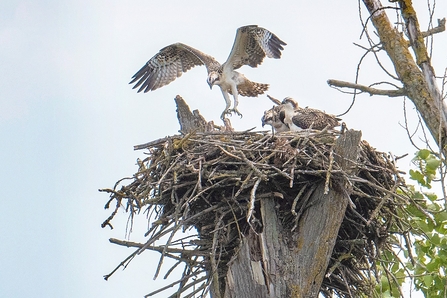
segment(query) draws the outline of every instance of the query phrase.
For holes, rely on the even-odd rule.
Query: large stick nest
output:
[[[235,254],[242,238],[251,229],[262,233],[262,223],[257,212],[259,200],[275,198],[284,227],[292,231],[296,228],[301,215],[308,205],[307,201],[317,184],[322,183],[329,189],[333,182],[347,179],[352,187],[350,194],[351,202],[347,209],[320,292],[327,297],[335,293],[345,298],[370,292],[379,279],[375,270],[379,254],[385,250],[391,251],[389,233],[400,233],[398,212],[405,204],[405,199],[395,194],[402,183],[392,157],[384,153],[378,152],[362,140],[357,161],[356,175],[348,175],[330,158],[338,132],[305,131],[300,133],[280,134],[274,136],[265,132],[221,133],[200,133],[170,137],[152,142],[146,146],[148,153],[145,159],[138,162],[139,168],[133,177],[120,180],[113,189],[102,190],[110,193],[110,199],[106,206],[115,201],[115,210],[102,226],[111,226],[111,222],[119,207],[124,205],[131,217],[144,211],[151,225],[146,234],[149,240],[144,244],[110,239],[116,244],[137,247],[136,251],[111,273],[106,279],[121,266],[125,266],[137,254],[147,249],[158,251],[162,254],[155,275],[158,276],[164,257],[170,257],[177,261],[167,275],[179,264],[185,264],[182,276],[178,281],[178,289],[172,297],[206,295],[213,278],[222,278],[226,275],[227,264]],[[196,235],[177,233],[190,229],[197,231]],[[165,287],[147,295],[151,295],[169,287]],[[130,179],[130,183],[124,186],[126,179]]]

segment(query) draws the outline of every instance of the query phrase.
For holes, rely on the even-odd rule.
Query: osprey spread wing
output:
[[[139,87],[138,92],[142,91],[146,92],[157,89],[171,82],[193,67],[200,65],[205,65],[208,72],[207,82],[211,88],[215,85],[219,85],[226,103],[226,107],[221,116],[223,120],[227,114],[235,113],[241,115],[237,108],[238,104],[238,95],[244,96],[255,97],[265,92],[268,88],[268,84],[255,83],[249,80],[242,74],[234,70],[244,65],[248,65],[252,67],[256,67],[261,64],[265,56],[277,59],[281,58],[281,51],[286,44],[275,35],[266,29],[253,25],[238,28],[232,50],[226,62],[221,65],[216,59],[190,46],[180,43],[176,43],[168,46],[162,49],[154,56],[132,77],[130,84],[136,83],[134,89]],[[229,94],[233,95],[234,101],[234,107],[230,109],[231,103]]]

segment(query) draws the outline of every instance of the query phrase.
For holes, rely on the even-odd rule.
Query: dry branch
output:
[[[438,19],[438,25],[435,27],[427,31],[425,31],[421,33],[424,38],[431,36],[438,33],[444,32],[446,29],[446,19],[444,18],[442,19]]]
[[[396,97],[405,96],[406,94],[405,90],[403,89],[388,90],[373,88],[372,87],[343,81],[331,79],[330,78],[327,82],[329,86],[333,87],[344,88],[348,88],[361,91],[362,92],[367,93],[372,96],[373,95],[379,95],[392,97]]]

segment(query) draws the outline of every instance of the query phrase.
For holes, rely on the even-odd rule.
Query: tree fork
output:
[[[446,151],[444,147],[446,143],[447,133],[447,127],[446,123],[447,115],[447,110],[442,101],[442,99],[436,83],[433,69],[430,63],[425,45],[422,39],[423,37],[418,24],[415,11],[413,10],[411,0],[398,0],[399,4],[406,23],[411,45],[416,55],[417,63],[414,60],[408,48],[408,42],[403,38],[402,34],[395,29],[390,22],[379,0],[363,0],[371,16],[371,20],[377,31],[384,48],[391,60],[395,68],[397,75],[403,84],[408,97],[412,100],[435,140],[446,156]]]

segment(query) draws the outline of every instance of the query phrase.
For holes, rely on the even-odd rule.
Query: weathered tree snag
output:
[[[175,100],[177,107],[177,116],[179,121],[180,127],[180,131],[184,134],[196,131],[200,131],[202,132],[211,130],[208,127],[208,122],[204,118],[197,109],[191,112],[189,107],[181,96],[177,95],[174,100]]]
[[[139,213],[149,214],[150,226],[145,234],[147,241],[140,243],[111,239],[111,243],[136,248],[133,252],[104,278],[108,279],[121,267],[125,268],[138,255],[147,250],[157,251],[161,255],[154,277],[158,276],[166,258],[174,259],[176,263],[167,272],[165,277],[175,273],[182,263],[181,278],[150,293],[145,298],[174,287],[171,297],[207,297],[210,292],[213,298],[252,297],[304,297],[363,297],[374,291],[380,272],[377,265],[379,253],[392,250],[391,241],[397,240],[389,235],[407,233],[407,225],[397,223],[408,203],[406,198],[395,192],[403,184],[399,174],[388,154],[378,152],[365,141],[360,141],[361,132],[351,130],[346,132],[306,130],[292,133],[281,133],[273,136],[266,132],[240,132],[228,131],[230,126],[220,127],[213,126],[213,131],[201,132],[203,125],[209,125],[198,112],[192,112],[180,96],[176,99],[182,134],[167,137],[136,146],[135,149],[148,149],[148,155],[138,162],[138,170],[132,177],[119,180],[112,189],[100,190],[111,194],[105,208],[115,205],[114,210],[101,226],[110,226],[119,208],[125,205],[131,219]],[[195,235],[184,235],[181,230],[197,231]]]
[[[279,218],[275,202],[276,198],[270,198],[262,199],[260,209],[263,226],[263,232],[257,234],[253,231],[243,239],[239,252],[229,266],[226,280],[227,284],[223,295],[212,290],[212,297],[222,297],[226,298],[239,297],[296,297],[317,297],[336,241],[336,236],[343,220],[348,202],[349,187],[345,181],[339,181],[338,185],[334,185],[325,194],[325,183],[322,182],[316,185],[315,189],[308,200],[308,207],[301,216],[296,230],[285,229]],[[346,173],[350,173],[353,165],[351,161],[355,161],[358,155],[361,132],[351,130],[339,137],[334,148],[334,159]]]
[[[191,112],[190,108],[181,96],[177,95],[174,99],[176,103],[177,109],[177,116],[179,121],[180,127],[180,132],[183,134],[201,132],[213,132],[216,128],[221,131],[233,131],[230,120],[227,118],[224,119],[224,126],[222,127],[216,126],[213,121],[206,121],[204,117],[200,113],[197,109]]]
[[[363,0],[371,16],[371,21],[376,29],[384,48],[391,60],[398,76],[404,86],[407,96],[412,100],[431,133],[434,139],[443,150],[446,143],[447,133],[447,110],[442,101],[436,82],[434,71],[431,65],[419,26],[417,20],[416,14],[412,6],[411,0],[401,0],[397,1],[401,7],[402,15],[405,21],[410,40],[410,44],[414,51],[417,61],[415,62],[408,48],[408,43],[397,29],[394,28],[387,16],[386,13],[379,0]]]

